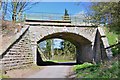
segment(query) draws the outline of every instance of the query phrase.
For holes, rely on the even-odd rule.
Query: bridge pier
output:
[[[93,52],[91,44],[83,44],[85,45],[80,45],[75,48],[77,48],[76,53],[76,57],[77,63],[91,62],[92,62],[92,57],[93,59],[92,55],[93,57]]]

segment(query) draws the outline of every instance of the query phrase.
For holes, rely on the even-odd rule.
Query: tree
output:
[[[14,22],[18,19],[16,18],[20,18],[18,17],[21,16],[24,11],[28,9],[29,8],[27,7],[32,5],[28,2],[11,2],[12,8],[12,19]]]
[[[50,60],[51,56],[51,40],[49,39],[50,40],[46,40],[46,50],[44,50],[48,53],[46,53],[49,60]]]
[[[50,61],[51,57],[52,59],[54,55],[54,53],[53,49],[54,51],[53,46],[53,39],[49,39],[47,40],[46,41],[46,48],[45,49],[46,55]]]
[[[61,42],[63,53],[65,56],[69,56],[73,58],[74,59],[75,59],[76,51],[75,53],[76,49],[76,47],[70,42],[65,40]]]
[[[92,19],[97,23],[99,24],[103,24],[108,27],[113,31],[117,33],[118,34],[120,34],[120,2],[106,2],[108,3],[103,2],[99,2],[97,3],[93,3],[91,7],[91,8],[93,11]]]
[[[9,2],[6,1],[6,2],[2,2],[2,4],[3,6],[2,6],[3,12],[4,13],[3,16],[6,16],[5,13],[7,13],[8,14],[9,13],[9,15],[12,15],[8,17],[11,17],[11,18],[13,22],[16,22],[19,19],[19,16],[22,16],[23,14],[26,10],[29,10],[32,7],[32,5],[35,5],[36,4],[36,2],[24,2],[22,0],[19,0],[19,1],[15,2],[14,1],[10,0]],[[10,1],[11,1],[11,2]],[[8,15],[7,16],[8,16]]]

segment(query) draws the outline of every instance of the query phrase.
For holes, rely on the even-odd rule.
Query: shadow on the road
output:
[[[72,65],[76,65],[78,63],[74,62],[54,62],[48,61],[44,61],[39,63],[36,65],[41,66],[53,66],[58,65],[56,66],[62,65],[67,66],[70,65],[68,66]]]

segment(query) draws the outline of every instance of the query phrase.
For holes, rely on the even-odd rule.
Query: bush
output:
[[[80,69],[78,70],[82,69],[85,69],[89,67],[93,66],[93,64],[86,62],[84,63],[79,65],[75,65],[73,68],[73,70],[75,70]]]
[[[110,62],[105,62],[104,64],[100,64],[94,65],[90,63],[87,63],[86,65],[86,63],[79,65],[74,66],[73,70],[76,71],[76,75],[77,73],[76,77],[79,78],[118,78],[118,74],[119,70],[118,65],[118,61],[114,61]]]

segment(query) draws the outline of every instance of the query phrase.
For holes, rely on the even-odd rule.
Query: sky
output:
[[[91,3],[89,2],[38,2],[38,3],[32,6],[32,8],[25,12],[28,14],[31,13],[39,13],[43,12],[48,13],[57,13],[64,14],[64,10],[67,9],[69,14],[76,14],[82,11],[86,12],[87,10],[87,9]]]
[[[68,10],[68,14],[70,15],[74,15],[78,14],[82,12],[85,12],[90,11],[88,9],[91,4],[91,2],[36,2],[38,3],[31,6],[33,7],[29,8],[28,6],[28,11],[27,9],[24,13],[27,15],[32,14],[33,13],[37,15],[41,13],[49,13],[47,14],[51,13],[52,15],[52,13],[64,15],[64,12],[66,8]],[[7,20],[11,20],[11,16],[8,14],[6,18]],[[32,3],[34,2],[29,2]]]

